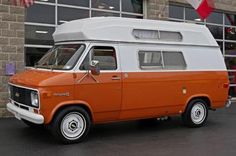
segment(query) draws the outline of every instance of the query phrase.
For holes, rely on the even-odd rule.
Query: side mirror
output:
[[[93,75],[99,75],[100,73],[99,61],[97,60],[92,60],[90,63],[90,70]]]

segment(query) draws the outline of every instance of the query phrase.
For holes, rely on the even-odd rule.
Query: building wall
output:
[[[18,72],[24,69],[24,17],[25,9],[22,7],[18,7],[10,5],[8,0],[0,0],[0,117],[5,117],[10,115],[6,110],[6,104],[8,100],[8,96],[7,85],[9,78],[10,77],[5,75],[5,69],[6,63],[14,63]]]
[[[168,14],[169,2],[168,0],[147,0],[146,3],[146,18],[149,19],[160,19],[164,20],[168,18]]]

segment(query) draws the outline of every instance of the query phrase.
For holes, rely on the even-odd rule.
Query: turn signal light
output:
[[[34,113],[38,114],[40,112],[36,109],[34,109]]]
[[[229,88],[229,83],[224,83],[223,86],[223,88]]]

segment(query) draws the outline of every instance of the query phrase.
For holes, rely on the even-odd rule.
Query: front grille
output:
[[[33,107],[34,107],[36,106],[32,106],[31,101],[31,94],[32,90],[24,88],[18,87],[11,85],[9,85],[10,93],[10,99],[11,99],[16,102],[22,104]]]

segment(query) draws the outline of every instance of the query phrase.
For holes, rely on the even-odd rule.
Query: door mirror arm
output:
[[[98,60],[91,60],[90,65],[90,70],[92,75],[100,75],[100,71],[99,62]]]

